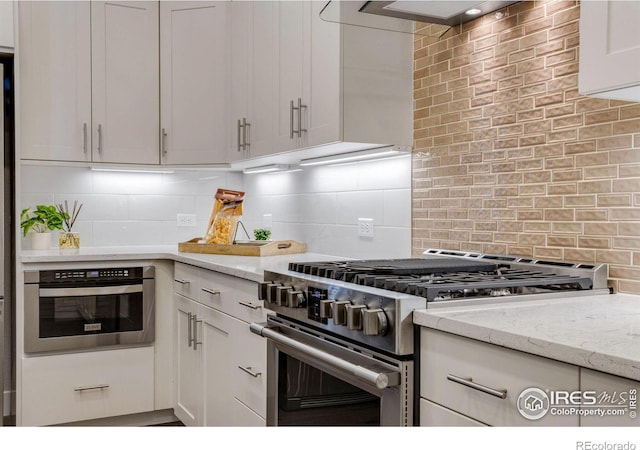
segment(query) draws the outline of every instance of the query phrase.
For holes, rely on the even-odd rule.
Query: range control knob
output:
[[[335,301],[332,305],[332,317],[334,325],[347,325],[347,316],[346,307],[351,303],[348,301]]]
[[[347,319],[347,327],[351,330],[361,330],[363,325],[362,324],[362,317],[363,311],[367,307],[364,305],[346,305]]]
[[[287,296],[288,292],[292,291],[294,289],[292,287],[286,286],[277,286],[276,289],[276,304],[280,306],[287,306]]]
[[[273,284],[272,282],[268,281],[260,283],[259,284],[259,290],[258,294],[259,300],[267,300],[269,285]]]
[[[362,321],[363,319],[363,331],[365,335],[376,336],[381,335],[379,336],[385,335],[388,331],[389,324],[386,315],[382,309],[376,308],[378,309],[367,309],[363,310]]]
[[[299,308],[304,306],[305,301],[305,297],[302,291],[295,290],[291,290],[287,292],[287,306],[291,308]]]
[[[274,283],[272,282],[267,284],[266,289],[266,300],[271,303],[276,303],[277,299],[277,288],[282,285],[278,284],[280,283]]]
[[[334,302],[334,300],[320,300],[319,308],[319,312],[320,318],[331,318],[332,316],[332,308],[331,306]]]

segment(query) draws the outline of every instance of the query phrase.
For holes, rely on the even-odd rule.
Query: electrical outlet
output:
[[[177,226],[180,227],[195,227],[196,225],[196,215],[194,214],[182,214],[178,213],[177,216]]]
[[[358,218],[358,235],[365,237],[374,237],[374,227],[372,218]]]

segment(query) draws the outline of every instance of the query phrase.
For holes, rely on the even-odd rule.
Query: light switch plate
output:
[[[358,235],[365,237],[374,237],[374,227],[372,218],[358,218]]]

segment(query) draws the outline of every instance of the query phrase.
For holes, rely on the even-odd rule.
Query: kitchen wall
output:
[[[240,173],[208,170],[178,171],[168,174],[150,173],[98,172],[87,168],[50,166],[21,166],[21,208],[44,203],[49,204],[78,200],[84,205],[76,226],[81,235],[81,247],[173,244],[203,235],[208,222],[216,189],[222,187],[246,191],[243,221],[248,231],[264,225],[263,214],[272,214],[273,239],[294,239],[308,244],[309,251],[337,256],[354,257],[408,257],[411,251],[411,157],[405,157],[335,166],[309,168],[299,172],[276,174],[244,175]],[[357,237],[357,221],[359,217],[373,218],[375,232],[373,238]],[[197,214],[197,227],[176,227],[177,213]],[[22,239],[22,248],[30,249],[29,240]]]
[[[263,224],[263,214],[272,214],[274,239],[294,239],[308,244],[309,251],[332,255],[359,258],[389,258],[409,257],[411,252],[411,157],[404,157],[332,166],[311,167],[299,172],[276,174],[244,175],[244,186],[248,194],[245,210],[248,231]],[[357,233],[357,218],[372,218],[374,222],[374,237],[359,237]]]
[[[572,1],[526,1],[509,6],[502,20],[489,15],[451,30],[439,41],[415,38],[413,191],[412,250],[415,255],[429,247],[459,249],[490,253],[522,255],[545,259],[609,263],[612,287],[621,292],[640,293],[640,104],[586,97],[578,94],[579,20],[579,3]]]

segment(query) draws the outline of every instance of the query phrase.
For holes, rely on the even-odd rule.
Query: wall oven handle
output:
[[[75,392],[80,392],[92,390],[101,389],[105,389],[109,388],[109,384],[98,384],[100,385],[86,386],[80,386],[74,389]]]
[[[250,323],[250,330],[254,333],[269,339],[277,343],[282,344],[304,353],[325,363],[350,373],[361,380],[380,389],[384,389],[392,386],[396,386],[400,384],[400,378],[398,372],[383,373],[379,373],[349,362],[323,351],[286,336],[268,327],[264,324],[254,323]]]
[[[39,298],[62,297],[93,296],[121,294],[144,292],[142,284],[137,284],[135,285],[107,286],[95,287],[60,288],[43,288],[39,289]]]
[[[493,396],[503,399],[507,398],[507,389],[500,390],[489,387],[473,382],[472,378],[465,378],[459,377],[455,375],[449,374],[447,376],[447,380],[457,383]]]

